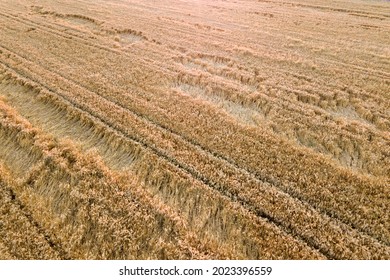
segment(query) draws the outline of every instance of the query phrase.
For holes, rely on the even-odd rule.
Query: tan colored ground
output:
[[[125,0],[88,1],[84,0],[0,1],[0,259],[390,259],[390,1],[260,0],[161,0],[157,1]]]

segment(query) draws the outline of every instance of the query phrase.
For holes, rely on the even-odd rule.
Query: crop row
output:
[[[11,198],[18,201],[28,211],[36,226],[44,229],[54,248],[61,253],[58,258],[91,259],[176,258],[191,258],[218,257],[204,244],[199,242],[176,215],[168,207],[152,197],[130,173],[122,176],[113,176],[94,153],[81,154],[70,141],[59,141],[46,135],[18,115],[16,111],[2,102],[1,107],[0,133],[2,137],[12,139],[18,148],[10,147],[2,141],[2,149],[9,149],[17,158],[20,151],[26,151],[27,157],[34,153],[39,162],[30,166],[24,176],[2,184],[2,192],[11,192]],[[27,246],[37,246],[38,240],[30,240],[31,244],[18,249],[17,258],[50,258],[51,254],[49,248],[42,247],[41,255],[34,255],[22,252],[35,249]],[[17,227],[9,229],[13,242],[23,242],[16,237]],[[12,220],[13,210],[8,208],[7,219],[3,222],[6,227]],[[11,159],[5,159],[5,165],[9,170]],[[13,178],[11,170],[9,178]]]
[[[259,180],[248,180],[248,175],[244,176],[234,168],[229,169],[215,159],[211,164],[195,154],[189,154],[186,158],[197,159],[195,162],[205,162],[202,173],[195,173],[198,177],[202,174],[210,174],[210,169],[214,166],[219,166],[225,172],[220,174],[214,172],[210,177],[216,180],[216,178],[225,185],[212,183],[229,196],[233,197],[239,197],[241,202],[245,202],[247,208],[254,209],[256,213],[261,213],[266,217],[271,217],[277,224],[281,224],[284,228],[298,236],[303,236],[309,244],[314,244],[327,253],[327,246],[332,246],[332,242],[339,237],[340,239],[337,245],[342,249],[329,251],[336,257],[342,256],[346,257],[359,247],[361,251],[357,254],[363,254],[368,257],[380,256],[383,252],[380,245],[373,245],[373,241],[368,241],[364,238],[359,236],[349,243],[339,236],[340,230],[337,230],[337,223],[332,225],[334,229],[331,231],[324,231],[317,229],[318,223],[327,225],[326,219],[323,219],[323,215],[314,214],[314,219],[311,214],[307,215],[307,209],[311,209],[309,213],[317,213],[314,209],[291,198],[273,187],[270,191],[268,185],[263,186]],[[145,131],[142,135],[147,139],[150,135],[150,130],[144,124],[136,126],[137,122],[127,116],[123,121],[127,124],[131,123],[132,131],[136,128],[140,131]],[[305,231],[307,232],[308,219],[313,226],[311,228],[315,234],[310,234],[303,235],[302,225],[305,225]],[[103,114],[104,106],[95,102],[94,109],[101,107]],[[158,142],[161,146],[164,142],[164,138],[160,137]],[[183,143],[178,143],[182,146],[177,151],[182,151],[185,146]],[[322,244],[328,238],[330,245]],[[226,174],[231,174],[229,178],[222,179]],[[87,98],[87,92],[84,91],[83,98]],[[239,184],[243,185],[239,190],[236,186]],[[119,120],[111,125],[120,124]],[[255,195],[264,192],[264,196]],[[356,240],[361,240],[357,244],[361,244],[356,246]],[[288,209],[297,209],[292,212]],[[372,245],[363,245],[368,242]],[[125,116],[117,112],[117,115]],[[373,250],[371,246],[378,248]],[[328,233],[333,231],[332,236]],[[352,249],[346,250],[349,246]],[[324,235],[329,235],[325,239]],[[285,208],[281,209],[283,204]],[[351,234],[352,237],[357,234]],[[184,153],[181,152],[182,158]],[[234,181],[230,181],[233,177]],[[376,249],[377,253],[373,253]],[[301,204],[301,207],[296,206]],[[185,167],[190,171],[192,170]]]
[[[372,93],[344,87],[341,78],[327,83],[327,75],[341,66],[329,57],[308,68],[293,61],[296,54],[288,56],[274,50],[267,56],[261,56],[262,46],[241,53],[239,59],[233,57],[238,53],[216,55],[211,52],[191,52],[181,61],[185,69],[169,58],[169,47],[163,44],[153,49],[150,44],[138,44],[129,52],[110,48],[98,46],[86,37],[71,38],[66,32],[34,23],[34,36],[29,38],[29,45],[23,45],[24,36],[18,37],[19,31],[3,30],[4,39],[1,50],[5,68],[15,73],[8,77],[12,81],[25,77],[22,86],[30,84],[42,109],[52,121],[66,119],[65,128],[60,132],[50,121],[45,125],[44,115],[39,118],[37,111],[30,115],[22,100],[13,99],[19,111],[57,137],[72,136],[71,127],[79,125],[77,132],[92,131],[81,140],[85,151],[101,140],[102,145],[97,151],[103,159],[107,158],[109,147],[115,156],[112,163],[128,152],[131,160],[126,162],[149,189],[178,212],[186,208],[183,216],[198,235],[206,232],[221,244],[237,235],[241,243],[238,249],[229,253],[240,252],[245,257],[257,257],[259,253],[255,249],[261,242],[251,245],[239,234],[235,235],[232,220],[225,221],[234,205],[246,211],[244,225],[252,219],[265,221],[293,238],[330,258],[382,258],[388,256],[389,235],[387,218],[388,204],[389,139],[384,130],[387,117],[380,94],[385,88],[385,82]],[[227,115],[219,106],[224,102],[231,102],[242,107],[258,110],[266,117],[254,126],[243,125]],[[202,92],[206,99],[184,96],[171,88],[172,84],[184,90],[193,87]],[[193,197],[208,197],[209,191],[226,202],[202,201]],[[19,29],[32,23],[25,20],[18,20],[16,25]],[[270,62],[269,74],[263,71],[264,62]],[[379,73],[367,82],[375,84],[374,80],[386,73]],[[323,153],[332,155],[337,161],[331,159]],[[350,168],[340,167],[340,162]],[[222,40],[223,35],[213,39]]]

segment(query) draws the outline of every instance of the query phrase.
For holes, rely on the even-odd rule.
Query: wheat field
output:
[[[98,0],[0,0],[0,259],[390,259],[390,2],[377,0]]]

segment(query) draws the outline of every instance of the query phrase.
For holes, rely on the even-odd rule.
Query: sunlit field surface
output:
[[[390,2],[362,0],[99,0],[0,0],[0,259],[390,259]]]

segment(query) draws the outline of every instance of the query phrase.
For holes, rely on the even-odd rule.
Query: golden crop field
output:
[[[378,0],[84,0],[0,0],[0,259],[390,259],[390,2]]]

